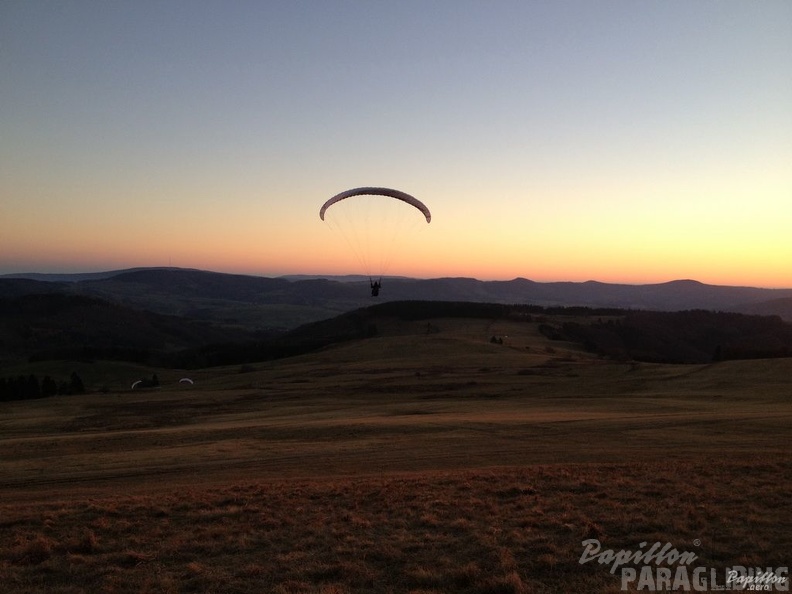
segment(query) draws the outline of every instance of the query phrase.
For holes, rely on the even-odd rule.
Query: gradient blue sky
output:
[[[423,277],[470,276],[484,279],[585,280],[638,283],[690,278],[712,283],[792,288],[792,1],[431,1],[63,1],[5,0],[0,5],[0,273],[104,270],[134,266],[170,265],[263,275],[360,272],[346,245],[317,218],[320,204],[338,191],[362,185],[393,186],[419,197],[433,209],[433,223],[403,247],[389,272]]]

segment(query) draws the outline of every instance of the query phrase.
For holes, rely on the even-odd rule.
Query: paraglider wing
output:
[[[189,379],[191,378],[184,377],[179,380],[179,383],[185,383],[194,384],[193,380]]]
[[[342,192],[334,196],[324,203],[320,210],[320,218],[324,220],[326,210],[335,203],[350,197],[362,195],[379,195],[391,197],[400,200],[413,206],[423,213],[426,219],[427,223],[431,223],[431,214],[427,206],[414,197],[406,193],[394,189],[379,187],[361,187]]]

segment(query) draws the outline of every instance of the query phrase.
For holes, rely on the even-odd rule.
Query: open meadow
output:
[[[90,394],[0,403],[0,592],[136,592],[419,593],[622,592],[621,571],[596,560],[580,563],[586,539],[600,540],[603,549],[638,551],[641,544],[658,542],[697,555],[693,566],[707,568],[710,583],[725,584],[726,567],[784,567],[792,561],[792,438],[792,358],[734,361],[703,365],[667,365],[603,360],[573,344],[547,340],[534,324],[505,320],[440,319],[427,322],[381,321],[377,337],[333,346],[314,353],[270,362],[186,372],[101,362],[58,363],[81,373]],[[161,388],[132,391],[132,381],[157,372]],[[636,581],[624,588],[640,592]]]

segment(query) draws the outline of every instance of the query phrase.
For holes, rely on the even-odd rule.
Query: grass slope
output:
[[[640,541],[659,542],[695,552],[705,567],[786,565],[792,554],[791,525],[785,506],[792,495],[792,458],[788,447],[792,414],[792,359],[735,361],[706,365],[607,363],[569,344],[547,340],[534,326],[505,320],[435,319],[378,323],[379,337],[332,347],[313,354],[253,366],[207,369],[192,373],[194,385],[178,384],[179,370],[161,373],[162,388],[0,404],[0,592],[472,592],[619,592],[619,579],[604,566],[578,563],[584,538],[598,538],[605,548],[637,550]]]

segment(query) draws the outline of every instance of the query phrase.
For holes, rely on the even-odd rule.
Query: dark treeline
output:
[[[543,306],[527,304],[503,304],[468,302],[427,301],[394,301],[380,304],[359,311],[369,312],[373,315],[393,316],[405,320],[420,320],[432,318],[487,318],[498,319],[505,318],[531,321],[531,315],[607,316],[624,315],[631,310],[617,308],[595,308],[580,306]]]
[[[25,400],[43,398],[58,395],[71,395],[85,393],[85,388],[82,380],[76,372],[72,372],[68,381],[57,381],[49,376],[44,376],[41,380],[35,375],[31,374],[26,376],[6,377],[0,378],[0,401]]]
[[[587,324],[570,321],[547,331],[556,333],[550,338],[580,342],[590,351],[615,359],[665,363],[704,363],[727,360],[792,357],[792,324],[787,323],[777,316],[759,316],[699,310],[678,312],[632,312],[622,317],[605,321],[600,320]]]

